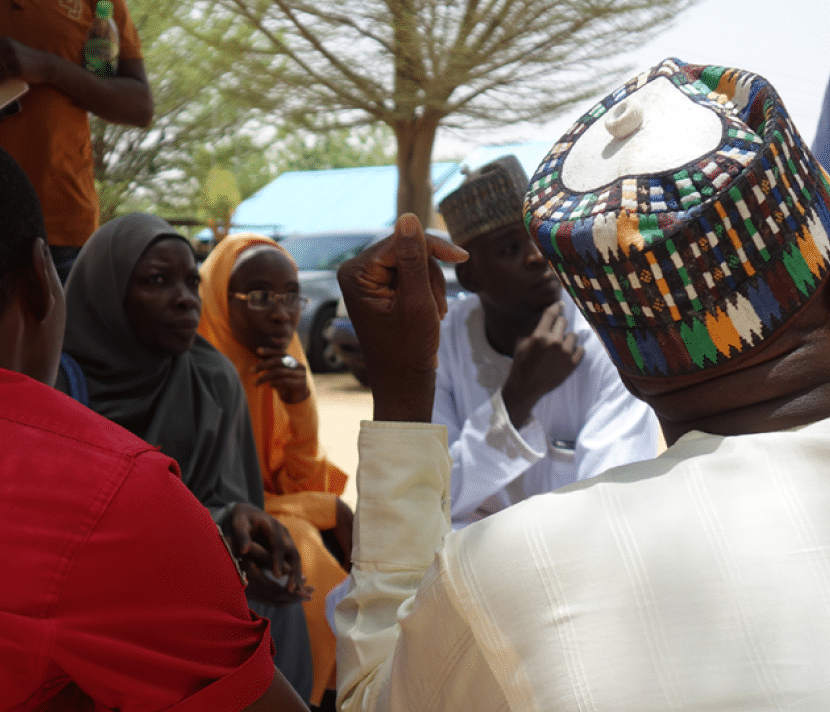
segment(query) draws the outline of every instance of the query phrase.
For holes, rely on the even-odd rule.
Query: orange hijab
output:
[[[269,493],[281,495],[307,491],[329,492],[340,495],[343,491],[348,476],[326,459],[317,439],[318,421],[315,391],[309,368],[296,332],[287,351],[308,369],[310,394],[304,403],[286,406],[268,384],[255,385],[257,374],[252,371],[259,358],[233,336],[229,323],[228,286],[232,270],[240,254],[254,245],[269,245],[281,251],[294,263],[289,253],[268,237],[252,233],[241,233],[229,236],[222,240],[205,261],[200,270],[203,278],[201,293],[203,302],[199,333],[232,361],[242,381],[248,402],[265,490]]]

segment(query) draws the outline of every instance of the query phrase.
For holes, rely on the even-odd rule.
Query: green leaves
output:
[[[156,118],[149,130],[127,129],[93,121],[96,172],[104,220],[128,209],[150,209],[165,215],[193,215],[206,174],[214,165],[233,172],[241,197],[280,171],[389,163],[395,154],[387,140],[394,133],[400,171],[399,212],[413,210],[427,223],[431,209],[430,163],[435,134],[439,127],[498,127],[517,122],[546,121],[567,107],[613,85],[627,68],[615,58],[673,19],[694,0],[426,0],[339,0],[335,3],[306,0],[198,0],[186,4],[169,0],[131,0],[131,11],[143,40],[146,65],[156,103]]]

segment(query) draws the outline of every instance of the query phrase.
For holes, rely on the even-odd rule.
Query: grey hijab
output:
[[[134,267],[146,249],[163,236],[183,239],[167,222],[153,215],[134,213],[106,223],[91,236],[77,258],[66,285],[67,319],[64,349],[79,363],[86,377],[91,409],[131,431],[178,462],[185,485],[211,510],[216,521],[224,520],[233,502],[246,501],[262,507],[263,489],[247,404],[239,378],[231,363],[199,335],[190,351],[177,356],[159,356],[148,351],[134,336],[123,307],[127,286]],[[67,393],[67,384],[61,377],[56,387]]]

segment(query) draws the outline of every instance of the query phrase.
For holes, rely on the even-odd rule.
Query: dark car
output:
[[[313,372],[327,372],[343,370],[346,364],[324,334],[333,320],[341,293],[336,277],[337,268],[346,260],[354,256],[371,243],[377,241],[391,233],[390,228],[367,229],[369,230],[298,234],[276,239],[291,254],[297,263],[301,292],[309,300],[301,315],[297,331]]]
[[[337,307],[336,315],[327,330],[326,336],[346,366],[362,385],[368,387],[369,383],[368,375],[363,357],[362,351],[342,298]],[[467,293],[463,291],[457,279],[454,267],[444,266],[442,270],[444,275],[448,302],[454,299],[463,299],[467,297]],[[435,233],[445,237],[444,233]]]

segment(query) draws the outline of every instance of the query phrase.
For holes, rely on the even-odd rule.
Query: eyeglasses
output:
[[[293,292],[281,293],[268,290],[255,290],[245,294],[241,293],[229,292],[229,296],[245,301],[250,309],[258,311],[271,310],[277,306],[278,304],[289,310],[295,310],[300,309],[308,303],[308,298],[300,295],[299,292]]]

